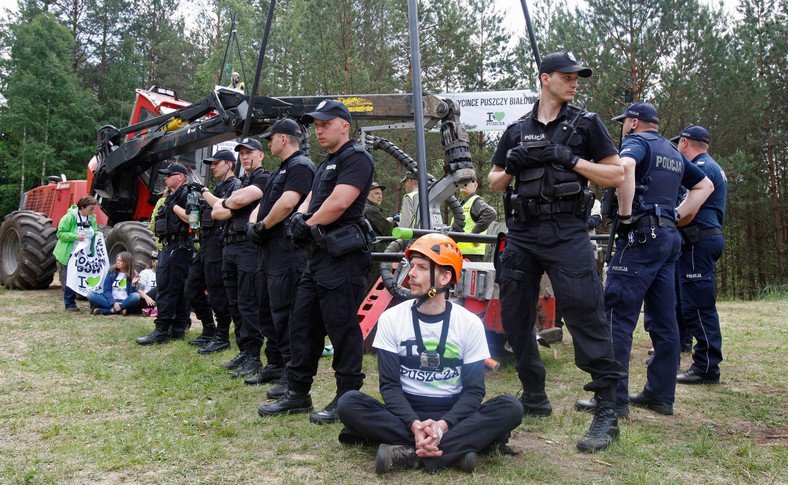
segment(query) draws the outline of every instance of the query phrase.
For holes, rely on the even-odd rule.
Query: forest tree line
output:
[[[718,266],[719,292],[729,297],[750,298],[788,288],[786,193],[788,83],[783,72],[788,53],[788,0],[740,0],[734,15],[696,0],[635,0],[628,2],[589,0],[581,7],[570,7],[558,0],[531,0],[529,4],[541,53],[571,49],[581,62],[594,69],[594,76],[581,84],[576,100],[592,99],[587,107],[608,121],[633,101],[651,101],[660,112],[660,133],[671,138],[689,124],[700,124],[711,132],[710,154],[723,166],[730,184],[724,232],[728,246]],[[22,193],[61,173],[84,180],[87,160],[95,153],[97,131],[102,125],[126,126],[136,89],[158,85],[176,90],[182,99],[196,101],[206,96],[216,83],[227,83],[230,71],[242,72],[250,89],[269,3],[264,0],[20,0],[15,12],[6,12],[0,31],[0,216],[16,209]],[[286,0],[277,4],[258,93],[273,96],[411,92],[406,0]],[[511,2],[506,12],[494,0],[423,0],[419,2],[422,78],[425,93],[519,89],[538,89],[536,67],[522,20],[514,33],[504,27],[504,17],[522,19],[519,2]],[[387,186],[383,208],[392,215],[399,209],[401,168],[390,156],[375,152],[378,181]],[[471,132],[471,148],[478,175],[485,181],[498,133]],[[429,133],[427,143],[431,174],[441,176],[443,163],[438,135]],[[380,133],[412,155],[415,151],[412,132],[395,131]],[[224,60],[231,19],[236,13],[240,50]],[[502,212],[500,200],[480,180],[480,193]],[[620,124],[607,122],[614,140],[620,135]],[[319,145],[313,143],[312,157],[319,161]]]

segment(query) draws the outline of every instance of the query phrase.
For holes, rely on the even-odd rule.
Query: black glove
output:
[[[188,184],[188,188],[194,190],[199,193],[202,193],[205,188],[206,187],[202,184],[198,182],[191,182]]]
[[[263,223],[264,222],[253,223],[249,221],[246,225],[246,233],[248,238],[254,243],[258,245],[261,245],[267,237],[266,233],[267,231]]]
[[[579,157],[574,154],[568,146],[551,142],[544,149],[539,160],[544,163],[554,163],[568,170],[573,170],[579,159]]]
[[[517,175],[523,167],[524,168],[528,162],[528,150],[524,145],[519,145],[509,150],[508,149],[506,156],[505,173],[512,175]]]
[[[294,243],[305,243],[312,239],[311,228],[305,221],[311,216],[296,212],[290,217],[289,222],[291,234],[291,238]]]

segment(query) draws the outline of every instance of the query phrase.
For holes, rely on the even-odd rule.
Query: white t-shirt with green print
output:
[[[459,305],[451,304],[449,329],[444,354],[444,358],[459,358],[466,364],[477,362],[490,357],[483,324],[477,316]],[[416,300],[409,300],[387,310],[379,318],[373,347],[403,356],[416,355],[417,347],[413,326],[411,309]],[[461,366],[447,367],[440,371],[433,371],[412,369],[400,364],[400,379],[403,391],[408,394],[431,397],[449,397],[460,393],[462,389],[461,374]],[[425,348],[429,351],[436,349],[439,343],[443,322],[443,314],[432,316],[419,314],[419,323]]]

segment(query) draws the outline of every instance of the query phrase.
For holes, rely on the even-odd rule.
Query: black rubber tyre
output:
[[[57,242],[56,229],[52,224],[52,220],[42,213],[28,210],[20,210],[8,214],[0,227],[0,281],[5,288],[22,290],[43,289],[49,287],[53,280],[53,276],[56,270],[56,261],[52,252]]]
[[[156,248],[154,236],[146,223],[134,221],[125,221],[117,224],[113,227],[106,238],[106,242],[110,265],[114,265],[117,254],[123,251],[128,251],[134,256],[136,268],[138,272],[147,267],[151,259],[151,254]]]

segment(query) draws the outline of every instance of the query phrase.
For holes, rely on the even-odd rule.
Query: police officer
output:
[[[553,409],[545,393],[545,371],[533,333],[539,285],[543,273],[547,272],[556,294],[556,301],[574,341],[576,366],[591,374],[592,380],[583,389],[594,392],[600,403],[589,432],[576,444],[583,451],[603,449],[618,437],[618,424],[613,408],[614,389],[617,381],[626,376],[626,371],[614,358],[610,329],[604,318],[601,282],[588,235],[586,222],[593,198],[586,190],[588,180],[604,186],[619,186],[623,181],[623,169],[616,149],[604,124],[595,113],[584,112],[568,103],[573,100],[578,84],[578,77],[591,77],[591,69],[579,65],[571,52],[563,51],[546,55],[540,67],[541,94],[532,111],[506,129],[492,158],[493,168],[489,175],[490,187],[495,192],[504,192],[515,179],[514,192],[506,192],[506,220],[509,231],[506,247],[500,259],[501,269],[497,277],[500,288],[503,326],[515,355],[518,374],[523,386],[522,404],[526,415],[549,416]],[[565,145],[552,141],[564,131],[562,123],[576,120],[576,132]]]
[[[362,225],[363,209],[374,175],[373,159],[357,141],[349,138],[351,118],[348,108],[341,102],[329,100],[320,103],[314,112],[305,115],[306,121],[314,121],[318,142],[329,152],[317,172],[310,193],[290,220],[293,243],[307,244],[307,268],[298,282],[290,325],[291,363],[287,368],[289,383],[287,393],[275,403],[261,406],[258,411],[263,416],[309,412],[312,408],[310,391],[324,347],[325,335],[329,336],[334,348],[333,364],[337,387],[336,397],[325,408],[310,415],[310,422],[321,424],[338,421],[336,407],[337,399],[347,391],[361,389],[364,377],[362,372],[363,342],[356,312],[363,299],[364,275],[371,258],[366,234]]]
[[[690,223],[680,228],[683,238],[681,257],[677,264],[681,317],[690,342],[693,336],[697,342],[694,349],[692,367],[677,376],[677,382],[683,384],[719,383],[719,364],[722,360],[721,344],[722,340],[716,304],[716,279],[715,266],[724,249],[725,242],[722,232],[726,205],[727,181],[725,173],[719,165],[708,153],[710,135],[704,127],[694,125],[686,128],[676,137],[670,140],[678,143],[678,150],[710,179],[714,187],[713,193],[706,200]],[[686,221],[683,217],[679,225]]]
[[[475,175],[471,180],[467,182],[459,189],[462,196],[462,207],[465,218],[465,222],[464,233],[486,234],[487,229],[497,216],[497,211],[476,193],[478,185]],[[464,242],[466,243],[458,243],[464,257],[472,261],[483,261],[486,248],[484,244]]]
[[[211,216],[212,206],[221,199],[228,197],[241,187],[241,182],[235,175],[234,171],[236,160],[235,155],[229,150],[220,150],[202,162],[209,165],[214,176],[219,181],[212,193],[208,188],[197,182],[190,183],[189,187],[201,193],[205,203],[201,205],[200,234],[199,232],[200,247],[191,267],[186,286],[187,296],[196,315],[203,323],[203,334],[188,343],[199,346],[198,353],[207,354],[227,349],[230,345],[229,332],[231,321],[230,306],[222,275],[222,252],[221,241],[223,236],[224,222],[213,220]],[[204,298],[204,293],[207,288],[209,303],[207,310],[199,304]],[[213,320],[214,312],[216,317],[216,325]]]
[[[255,373],[262,367],[260,357],[264,339],[259,320],[259,308],[257,300],[257,271],[259,256],[259,247],[250,241],[246,233],[246,225],[256,204],[261,198],[270,173],[262,168],[263,157],[262,146],[258,140],[251,138],[244,138],[234,149],[239,152],[241,164],[246,172],[241,188],[225,199],[217,200],[213,207],[212,218],[216,220],[226,220],[223,242],[223,275],[233,319],[236,323],[236,342],[240,351],[237,356],[221,366],[234,370],[230,376],[235,378]]]
[[[156,216],[155,233],[162,243],[162,248],[159,252],[159,262],[157,272],[157,285],[158,289],[157,302],[158,315],[155,320],[155,330],[147,335],[136,339],[137,344],[147,345],[169,342],[171,338],[184,339],[189,315],[189,308],[184,292],[184,287],[193,251],[192,236],[189,231],[188,216],[185,209],[187,202],[187,168],[179,163],[172,163],[166,168],[158,170],[165,178],[165,185],[171,191]]]
[[[296,283],[306,264],[305,249],[294,246],[286,236],[284,223],[303,201],[311,187],[316,169],[314,164],[299,147],[304,133],[298,123],[291,119],[284,118],[276,121],[262,138],[267,140],[272,155],[282,160],[267,182],[260,204],[253,212],[250,218],[257,223],[249,223],[248,236],[262,248],[258,273],[258,298],[261,324],[263,333],[268,339],[265,351],[267,363],[256,375],[244,381],[249,385],[265,384],[279,378],[278,387],[270,389],[269,398],[280,397],[284,394],[287,384],[284,368],[290,359],[289,323]]]
[[[680,358],[678,331],[675,314],[675,264],[679,256],[681,242],[675,223],[682,215],[691,218],[712,191],[712,184],[697,167],[688,163],[672,144],[657,132],[659,120],[656,109],[648,103],[634,103],[613,120],[623,122],[622,131],[627,134],[619,152],[625,167],[625,182],[618,190],[618,208],[619,228],[615,252],[609,264],[605,292],[605,307],[607,318],[611,323],[616,360],[628,369],[633,335],[642,307],[645,302],[644,327],[650,334],[655,352],[648,362],[646,383],[643,392],[628,395],[628,378],[620,379],[616,392],[616,404],[619,414],[628,414],[628,404],[647,408],[660,414],[673,414],[676,376]],[[689,189],[685,200],[674,210],[679,189],[683,185]]]

